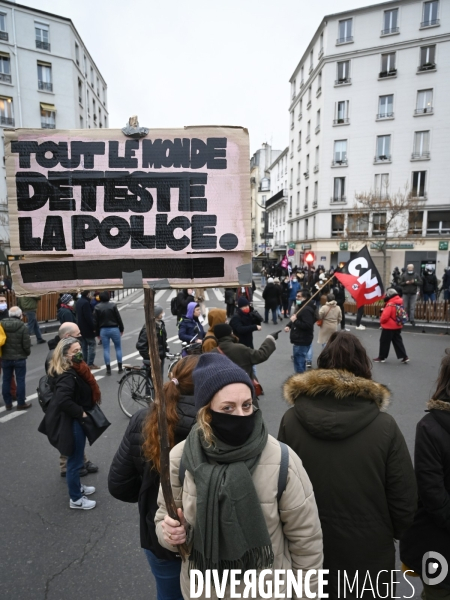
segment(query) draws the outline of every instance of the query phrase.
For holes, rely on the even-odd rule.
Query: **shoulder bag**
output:
[[[87,415],[87,417],[81,419],[81,424],[89,444],[92,445],[106,430],[111,424],[106,417],[98,404],[94,404],[93,408],[88,410],[83,410]]]
[[[324,319],[319,319],[316,321],[316,325],[320,327],[323,325],[323,321],[327,318],[326,317],[329,313],[333,307],[329,307],[329,309],[323,318]]]

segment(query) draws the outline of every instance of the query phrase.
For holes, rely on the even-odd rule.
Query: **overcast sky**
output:
[[[18,0],[23,4],[71,18],[108,85],[109,127],[122,128],[131,114],[137,114],[141,125],[152,128],[207,124],[241,125],[249,129],[252,154],[265,140],[280,150],[288,145],[289,129],[288,111],[290,92],[289,79],[307,45],[324,15],[370,4],[369,0],[320,0],[313,2],[307,0],[169,0]]]

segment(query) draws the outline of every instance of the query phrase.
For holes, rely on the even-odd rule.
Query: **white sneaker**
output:
[[[96,489],[94,486],[91,486],[81,485],[81,493],[87,496],[92,494],[95,493]]]
[[[96,502],[92,500],[90,500],[84,496],[79,499],[79,500],[75,502],[71,500],[70,501],[70,508],[73,509],[78,509],[89,510],[95,508],[96,504]]]
[[[358,326],[354,329],[361,330],[365,330],[366,328],[365,326],[361,325]]]

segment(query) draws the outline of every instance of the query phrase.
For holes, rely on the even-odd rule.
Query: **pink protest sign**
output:
[[[5,132],[8,199],[12,253],[24,257],[11,268],[16,286],[26,291],[73,289],[77,287],[107,287],[120,285],[123,272],[142,271],[144,280],[165,279],[175,288],[196,283],[206,286],[237,283],[237,266],[251,262],[249,163],[248,133],[245,129],[232,127],[190,127],[177,130],[151,130],[142,139],[129,139],[119,130],[81,130],[77,131],[21,130]]]

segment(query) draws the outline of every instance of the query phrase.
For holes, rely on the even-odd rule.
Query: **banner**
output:
[[[341,282],[355,300],[358,308],[361,306],[371,304],[376,302],[384,297],[384,288],[381,276],[376,268],[368,250],[367,246],[364,246],[353,259],[349,260],[340,271],[335,273],[335,277]]]
[[[12,253],[22,259],[12,264],[13,280],[18,291],[59,291],[81,287],[121,287],[122,273],[142,270],[144,281],[167,278],[172,287],[197,286],[238,285],[237,267],[251,262],[251,221],[248,132],[244,128],[224,127],[190,127],[182,129],[151,130],[142,139],[128,139],[121,130],[95,129],[70,131],[56,130],[27,130],[5,131],[5,146],[9,217]]]

